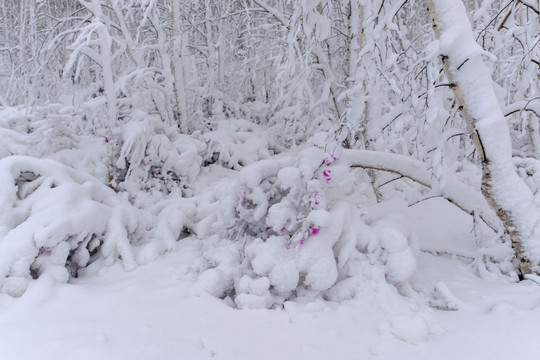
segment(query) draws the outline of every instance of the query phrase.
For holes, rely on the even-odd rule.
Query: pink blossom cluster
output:
[[[331,179],[331,175],[332,171],[327,169],[323,171],[323,176],[325,179],[326,183],[330,183]]]
[[[339,158],[331,154],[327,153],[324,156],[323,160],[323,164],[329,166],[336,161],[340,160],[339,159]]]
[[[299,245],[303,245],[307,239],[308,238],[311,236],[316,236],[320,231],[321,230],[320,227],[314,226],[316,225],[311,224],[308,229],[307,234],[307,238],[306,236],[302,237],[302,238],[299,243],[301,244]]]
[[[326,152],[323,158],[323,160],[322,165],[326,165],[326,168],[330,166],[335,162],[339,160],[339,158],[336,154]],[[322,174],[325,179],[326,183],[330,183],[332,179],[331,176],[332,171],[328,169],[325,169]]]

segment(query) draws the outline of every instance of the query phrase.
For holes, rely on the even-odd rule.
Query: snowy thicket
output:
[[[215,130],[191,136],[181,135],[145,112],[136,112],[114,138],[56,134],[51,135],[58,147],[43,147],[52,153],[36,153],[31,150],[43,140],[28,126],[38,114],[54,117],[66,109],[56,107],[33,114],[8,108],[0,112],[4,117],[3,130],[11,135],[11,151],[0,160],[0,170],[4,185],[1,255],[3,292],[17,296],[23,293],[29,280],[45,274],[60,282],[84,275],[87,265],[102,266],[119,259],[127,270],[151,261],[164,252],[174,250],[179,239],[194,233],[201,242],[200,260],[190,265],[191,275],[197,278],[196,294],[205,291],[227,299],[240,308],[281,306],[285,300],[304,298],[339,301],[355,297],[363,283],[372,282],[394,286],[404,294],[411,294],[409,280],[416,270],[417,249],[414,232],[403,212],[407,204],[378,209],[367,174],[352,165],[393,169],[425,185],[409,184],[404,199],[411,204],[431,194],[448,197],[469,211],[476,211],[489,223],[496,222],[483,205],[474,202],[474,191],[463,183],[460,187],[452,182],[442,194],[432,182],[429,170],[421,163],[383,153],[353,152],[346,150],[327,133],[320,133],[296,149],[281,152],[269,144],[266,131],[244,120],[223,120]],[[490,235],[480,246],[484,251],[478,260],[484,270],[509,272],[507,251],[498,248]],[[427,185],[434,187],[427,193],[422,191]]]
[[[342,301],[362,295],[361,287],[369,283],[389,289],[392,294],[424,299],[412,279],[417,273],[416,259],[420,251],[464,257],[480,276],[508,276],[516,280],[518,274],[509,234],[511,230],[482,191],[482,159],[473,129],[463,121],[461,100],[451,92],[476,75],[470,64],[483,64],[483,88],[489,90],[489,103],[470,94],[465,104],[498,108],[498,125],[510,135],[500,147],[494,134],[487,145],[521,185],[531,211],[520,213],[518,222],[531,223],[539,205],[539,195],[538,8],[532,2],[467,1],[471,31],[463,15],[460,30],[444,29],[449,35],[436,39],[424,1],[266,0],[53,1],[3,0],[3,21],[0,31],[0,182],[0,292],[20,297],[31,280],[44,275],[61,282],[93,273],[87,270],[120,261],[128,271],[177,248],[184,237],[195,239],[200,255],[184,276],[195,280],[194,293],[208,292],[239,308],[279,307],[290,299]],[[452,254],[452,246],[419,248],[407,212],[432,197],[444,199],[468,215],[476,239],[475,252]],[[465,74],[456,83],[442,71],[451,54],[453,70]],[[505,183],[504,206],[512,209],[514,185]],[[435,287],[423,295],[435,305],[442,290]],[[523,242],[535,250],[538,236],[530,230]],[[466,49],[459,40],[461,35],[470,42]],[[533,250],[527,260],[537,261]]]

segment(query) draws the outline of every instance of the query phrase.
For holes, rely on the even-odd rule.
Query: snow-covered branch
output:
[[[499,219],[491,209],[483,196],[478,191],[467,185],[453,176],[449,176],[446,182],[445,186],[441,187],[434,181],[432,173],[424,163],[409,157],[403,155],[363,150],[344,150],[343,155],[343,160],[352,167],[357,167],[395,173],[433,190],[435,194],[444,198],[465,212],[471,215],[476,212],[485,223],[497,233],[501,228]]]
[[[399,174],[416,182],[424,186],[431,188],[432,181],[430,172],[425,164],[419,161],[407,156],[396,154],[365,150],[345,150],[343,154],[344,160],[353,167],[358,167],[385,171]]]
[[[268,5],[265,1],[257,0],[253,0],[253,2],[265,10],[278,20],[283,26],[287,27],[289,26],[289,22],[284,14],[283,14],[278,10]]]
[[[538,1],[536,2],[535,2],[532,0],[516,0],[518,1],[522,4],[527,7],[533,11],[537,14],[540,14],[540,10]]]

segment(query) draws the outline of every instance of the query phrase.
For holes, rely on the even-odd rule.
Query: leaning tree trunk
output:
[[[512,150],[509,129],[495,94],[490,75],[481,55],[489,55],[475,42],[466,10],[461,0],[428,0],[435,35],[438,41],[443,65],[451,87],[454,91],[464,119],[466,122],[482,164],[482,192],[490,205],[504,224],[510,235],[513,250],[519,263],[518,270],[520,277],[533,271],[540,272],[540,214],[534,202],[534,195],[518,175],[512,160]]]

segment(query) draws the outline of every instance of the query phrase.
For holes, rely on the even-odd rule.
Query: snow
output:
[[[420,257],[419,266],[424,270],[417,284],[435,284],[439,290],[451,292],[462,308],[456,311],[421,309],[412,302],[387,295],[392,290],[373,283],[366,283],[359,289],[365,296],[340,304],[332,301],[288,302],[279,310],[254,309],[234,310],[225,302],[204,293],[194,296],[192,290],[196,282],[185,277],[187,264],[199,255],[195,239],[184,239],[177,251],[126,274],[119,265],[101,269],[94,276],[59,285],[44,277],[30,285],[27,294],[16,300],[5,295],[0,296],[0,321],[2,332],[0,343],[4,357],[11,359],[146,359],[279,359],[338,359],[483,359],[530,358],[537,351],[535,339],[540,318],[540,295],[537,284],[528,281],[517,284],[499,279],[487,282],[473,275],[470,266],[458,259],[438,257],[425,253]],[[263,280],[254,283],[248,278],[243,285],[260,294],[268,284]],[[457,213],[449,208],[440,215],[451,216]]]
[[[107,168],[99,159],[109,145],[103,141],[82,136],[79,148],[61,148],[39,157],[10,154],[0,160],[0,179],[3,184],[0,253],[0,347],[6,357],[16,359],[198,359],[287,358],[310,359],[413,359],[478,358],[509,353],[508,347],[533,338],[540,315],[538,285],[533,279],[514,284],[511,248],[480,217],[490,218],[482,197],[469,185],[449,176],[445,186],[439,189],[428,168],[419,161],[395,154],[344,150],[320,133],[306,144],[277,155],[262,152],[239,167],[224,160],[203,166],[203,153],[211,142],[205,136],[177,136],[149,115],[139,111],[119,135],[119,153],[125,162],[125,179],[117,192],[107,186]],[[348,167],[351,163],[403,172],[432,186],[417,186],[426,191],[424,200],[410,202],[407,197],[377,204],[355,193],[358,171]],[[233,153],[268,147],[268,143],[228,141],[262,131],[241,121],[230,121],[213,135]],[[178,181],[158,180],[147,173],[150,164],[173,170],[179,177]],[[21,152],[25,153],[35,139],[28,135],[20,136]],[[500,321],[518,333],[511,338],[495,325]],[[459,198],[466,212],[439,195]],[[474,339],[491,339],[491,347],[475,345]],[[520,347],[513,355],[525,357],[532,348]],[[196,183],[190,189],[180,188],[183,181]],[[12,112],[15,119],[25,119],[25,114]],[[469,345],[463,349],[464,332]]]

